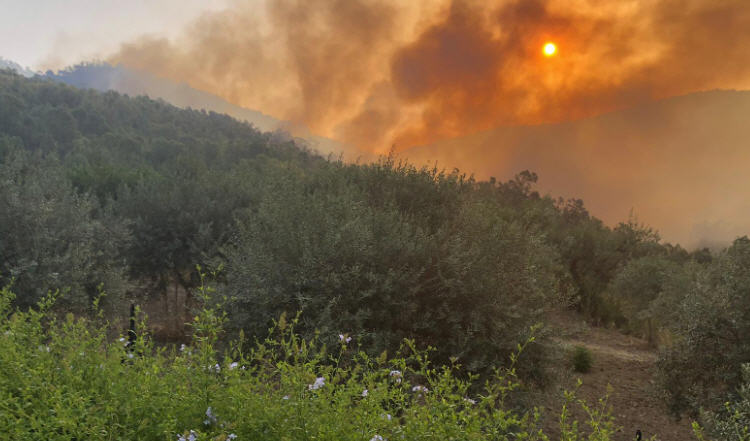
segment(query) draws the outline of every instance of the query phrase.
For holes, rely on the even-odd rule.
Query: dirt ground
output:
[[[546,393],[543,400],[546,408],[544,426],[554,441],[559,434],[557,418],[563,401],[562,390],[574,390],[578,377],[584,382],[578,390],[577,396],[586,400],[591,406],[610,391],[608,402],[617,424],[621,429],[613,438],[617,441],[635,440],[635,433],[638,428],[643,432],[643,439],[647,440],[653,436],[662,441],[684,441],[695,440],[690,421],[684,418],[678,422],[670,416],[666,407],[658,398],[654,380],[656,353],[644,340],[625,335],[615,330],[589,326],[574,313],[555,313],[547,321],[554,331],[555,341],[562,349],[557,384]],[[582,374],[573,372],[568,363],[570,351],[576,346],[584,346],[591,351],[593,358],[592,370],[588,373]],[[576,409],[573,413],[580,421],[586,417],[581,409]]]

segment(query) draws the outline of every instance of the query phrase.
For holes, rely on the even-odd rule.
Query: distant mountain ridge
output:
[[[8,69],[13,70],[25,77],[33,77],[36,73],[30,69],[26,68],[15,62],[0,57],[0,69]]]
[[[557,195],[582,198],[593,214],[611,224],[624,219],[632,209],[639,220],[658,229],[664,238],[690,246],[725,244],[736,237],[750,233],[750,126],[750,91],[718,90],[690,94],[648,103],[628,109],[581,120],[556,124],[504,127],[406,150],[400,155],[416,163],[437,162],[439,166],[473,172],[479,179],[494,176],[502,181],[525,169],[539,173],[541,190]]]
[[[114,66],[104,63],[92,63],[90,64],[81,64],[55,72],[49,71],[43,75],[48,78],[68,84],[78,88],[89,88],[101,91],[113,90],[130,95],[147,95],[153,98],[161,98],[178,107],[205,108],[216,112],[229,114],[235,118],[249,122],[262,131],[273,131],[280,127],[283,123],[279,120],[258,111],[235,106],[214,95],[194,89],[184,83],[178,83],[165,79],[159,78],[148,73],[132,70],[120,65]]]
[[[134,70],[121,65],[113,66],[106,63],[84,63],[56,72],[48,71],[43,75],[50,79],[68,84],[78,88],[89,88],[101,91],[112,90],[133,96],[144,95],[157,99],[162,99],[178,107],[208,110],[229,115],[239,120],[249,122],[262,131],[279,131],[288,132],[299,141],[303,141],[307,146],[324,154],[338,154],[347,149],[338,142],[312,134],[307,128],[274,118],[259,111],[234,105],[215,95],[195,89],[184,83],[178,83],[155,76],[147,72]]]

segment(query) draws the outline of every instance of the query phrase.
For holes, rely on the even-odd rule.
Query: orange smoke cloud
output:
[[[545,191],[584,198],[593,213],[609,222],[624,219],[631,208],[662,231],[667,239],[693,244],[711,240],[729,240],[750,225],[746,192],[727,194],[725,190],[742,188],[742,172],[750,160],[744,153],[746,101],[677,100],[680,106],[652,104],[653,100],[713,89],[750,89],[750,6],[743,0],[427,0],[237,0],[227,11],[207,13],[174,41],[146,37],[123,45],[111,60],[216,94],[231,102],[309,127],[314,132],[370,153],[384,153],[393,147],[416,161],[437,160],[448,167],[459,166],[482,177],[508,178],[523,168],[539,171]],[[540,49],[551,40],[559,49],[555,57],[544,57]],[[632,107],[630,111],[574,123],[570,121]],[[714,117],[700,110],[704,107],[714,109]],[[527,124],[560,123],[529,128]]]
[[[398,150],[498,126],[571,120],[625,107],[642,101],[713,88],[742,88],[750,86],[750,9],[744,0],[593,1],[589,0],[498,0],[487,2],[464,0],[433,0],[416,5],[395,0],[277,0],[265,2],[238,1],[227,11],[207,13],[174,41],[146,37],[124,45],[110,60],[151,72],[221,96],[231,102],[309,126],[314,132],[372,151],[385,151],[395,144]],[[544,59],[539,50],[548,39],[558,43],[559,56]]]

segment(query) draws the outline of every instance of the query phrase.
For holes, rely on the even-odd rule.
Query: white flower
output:
[[[415,386],[412,389],[413,392],[422,392],[426,393],[430,390],[426,387],[419,385]]]
[[[387,419],[386,420],[390,421],[392,420],[392,416],[389,414],[383,414],[382,413],[381,418]]]
[[[128,353],[127,355],[129,359],[133,359],[134,358],[134,354],[132,353]]]
[[[470,398],[464,398],[463,400],[468,403],[473,405],[476,404],[476,401]]]
[[[376,434],[376,435],[373,436],[370,441],[384,441],[384,438],[381,436]]]
[[[308,389],[311,390],[316,390],[324,386],[325,384],[325,378],[323,377],[318,377],[313,384],[309,385],[308,384]]]
[[[345,343],[349,343],[352,339],[352,338],[343,334],[339,334],[339,338],[340,342]]]
[[[186,349],[187,348],[185,344],[181,344],[180,348],[180,352],[184,352]],[[120,339],[121,341],[125,339]]]
[[[395,380],[397,383],[401,383],[402,379],[402,375],[401,371],[397,370],[393,370],[391,371],[390,372],[390,376],[395,378]]]
[[[208,419],[204,420],[204,424],[207,425],[213,424],[217,422],[217,417],[212,413],[212,409],[209,405],[205,413]]]
[[[221,372],[221,368],[219,364],[217,363],[213,366],[208,365],[207,369],[212,372],[220,373]]]
[[[227,436],[227,439],[232,440],[236,439],[237,437],[237,435],[233,433],[232,433]]]
[[[361,395],[363,397],[367,397],[368,395],[368,389],[364,389]]]
[[[187,438],[183,435],[178,435],[178,441],[195,441],[197,440],[197,436],[195,432],[192,430],[191,430]]]
[[[230,371],[231,369],[235,369],[238,365],[238,363],[236,362],[232,362],[229,366]]]
[[[121,337],[117,340],[120,342],[124,342],[125,340],[125,338],[123,337]]]
[[[282,400],[289,400],[289,396],[287,395],[286,395],[282,397]]]

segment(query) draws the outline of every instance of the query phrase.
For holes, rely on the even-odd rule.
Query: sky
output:
[[[174,37],[182,31],[185,26],[204,12],[222,9],[228,4],[224,1],[186,0],[130,0],[126,2],[118,0],[0,0],[0,56],[36,70],[54,69],[77,63],[83,60],[104,59],[117,49],[121,43],[146,34]]]

